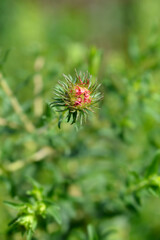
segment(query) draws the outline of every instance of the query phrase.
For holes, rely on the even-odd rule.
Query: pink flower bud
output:
[[[59,82],[59,87],[58,85],[55,89],[55,95],[54,100],[51,104],[51,106],[57,108],[57,110],[62,112],[66,111],[68,113],[67,118],[67,122],[72,121],[72,123],[76,122],[79,118],[81,122],[83,120],[82,119],[87,117],[83,117],[86,115],[91,111],[93,112],[93,109],[97,103],[98,102],[102,99],[102,97],[101,93],[97,93],[97,91],[100,85],[96,82],[92,84],[91,77],[88,73],[83,75],[82,74],[78,75],[76,72],[76,79],[74,80],[70,75],[68,76],[64,75],[66,82]]]

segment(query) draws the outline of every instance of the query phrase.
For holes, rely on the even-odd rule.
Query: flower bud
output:
[[[67,112],[67,122],[73,121],[72,122],[72,124],[76,122],[79,119],[82,124],[82,121],[86,119],[87,113],[92,112],[96,105],[102,98],[103,97],[101,93],[97,91],[100,86],[97,82],[93,84],[91,80],[91,76],[88,74],[84,74],[82,77],[82,73],[78,75],[76,72],[76,76],[75,81],[70,75],[68,76],[64,75],[65,79],[65,82],[59,82],[59,85],[56,86],[54,92],[53,101],[51,104],[51,106],[56,108],[57,111],[62,112]]]
[[[30,214],[31,215],[25,215],[20,217],[18,221],[21,226],[25,227],[25,229],[32,229],[33,227],[34,225],[35,227],[36,220],[34,215]]]
[[[46,205],[42,202],[38,204],[38,206],[37,211],[39,215],[44,215],[46,211]]]

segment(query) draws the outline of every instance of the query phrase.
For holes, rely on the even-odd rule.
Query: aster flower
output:
[[[69,76],[63,75],[65,79],[65,82],[63,82],[59,81],[57,86],[55,87],[54,92],[53,101],[50,106],[56,108],[56,111],[64,113],[63,115],[67,118],[67,122],[71,122],[71,124],[72,124],[78,121],[79,121],[81,125],[86,120],[87,116],[90,112],[94,112],[94,108],[96,108],[96,104],[102,99],[102,95],[99,91],[98,93],[97,91],[101,84],[96,83],[92,83],[91,79],[91,75],[87,73],[82,75],[82,73],[78,74],[76,71],[76,76],[74,80],[71,75],[67,75]],[[62,120],[62,114],[60,117],[59,123],[59,127],[60,127],[60,123]]]

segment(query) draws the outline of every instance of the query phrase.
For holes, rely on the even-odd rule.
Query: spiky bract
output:
[[[54,92],[53,101],[51,104],[52,107],[56,108],[56,111],[60,112],[64,112],[67,119],[67,122],[71,122],[71,124],[75,123],[76,121],[80,121],[81,124],[85,121],[89,112],[94,112],[93,110],[96,106],[97,102],[98,102],[102,99],[102,95],[99,91],[98,93],[97,91],[100,86],[97,82],[93,83],[92,84],[91,75],[87,73],[85,74],[80,73],[79,75],[76,71],[76,76],[74,80],[71,75],[67,75],[69,76],[63,75],[65,79],[65,82],[60,81],[58,82],[59,84],[55,87]]]

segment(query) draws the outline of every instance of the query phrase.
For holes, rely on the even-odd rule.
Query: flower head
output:
[[[101,93],[97,91],[100,86],[97,82],[92,84],[91,77],[88,73],[83,75],[76,72],[76,76],[74,80],[70,75],[68,76],[64,75],[65,81],[66,82],[58,82],[59,84],[55,87],[54,92],[53,103],[52,101],[51,106],[56,108],[57,111],[67,113],[66,117],[68,122],[75,123],[79,119],[81,124],[86,118],[89,112],[93,112],[93,108],[95,107],[96,103],[102,99],[102,97]]]

